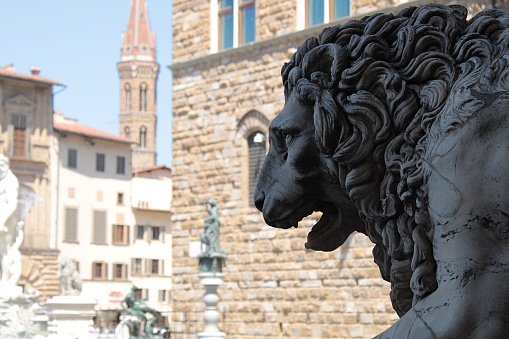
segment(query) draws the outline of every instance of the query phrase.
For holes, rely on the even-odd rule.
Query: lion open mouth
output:
[[[341,222],[341,216],[337,208],[331,203],[327,203],[319,209],[323,213],[320,219],[312,228],[307,237],[307,241],[305,245],[306,248],[321,251],[332,251],[339,247],[339,239],[338,232]]]

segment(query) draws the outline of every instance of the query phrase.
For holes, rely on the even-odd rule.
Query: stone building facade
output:
[[[10,166],[12,171],[17,177],[20,183],[20,196],[17,200],[33,204],[30,210],[26,213],[24,231],[24,239],[20,250],[22,254],[22,273],[19,283],[25,286],[25,292],[33,287],[39,290],[42,300],[59,293],[57,252],[52,236],[55,230],[51,206],[52,199],[51,188],[51,140],[53,133],[52,119],[53,101],[53,87],[62,85],[53,80],[40,76],[40,69],[34,66],[29,74],[17,73],[12,64],[0,69],[0,153],[5,154],[10,160]]]
[[[183,325],[181,331],[189,338],[201,330],[200,325],[190,326],[193,321],[200,323],[204,292],[197,275],[197,259],[192,257],[193,242],[198,240],[206,214],[204,203],[207,198],[217,198],[221,222],[221,246],[228,254],[225,282],[219,289],[221,318],[220,327],[230,338],[357,338],[372,337],[392,325],[398,318],[392,308],[389,297],[390,286],[381,277],[371,253],[373,245],[364,235],[352,235],[340,249],[330,253],[307,251],[303,245],[315,217],[301,222],[298,229],[284,230],[271,228],[264,223],[262,215],[252,206],[250,189],[253,164],[250,144],[260,132],[265,143],[269,123],[283,107],[284,99],[280,69],[307,37],[316,36],[326,27],[377,12],[398,12],[407,6],[424,4],[426,2],[350,0],[348,17],[327,20],[325,14],[324,24],[307,27],[306,0],[277,0],[255,1],[256,39],[248,43],[234,42],[232,48],[221,50],[218,40],[222,39],[222,13],[233,13],[233,29],[238,27],[242,8],[238,1],[231,1],[233,12],[219,8],[223,2],[198,0],[194,1],[175,0],[173,4],[174,53],[171,68],[173,72],[173,205],[172,209],[173,263],[172,305],[174,321]],[[324,1],[324,7],[330,12],[333,1]],[[487,2],[475,6],[490,8]]]

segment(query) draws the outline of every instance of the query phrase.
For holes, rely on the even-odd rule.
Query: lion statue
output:
[[[465,7],[430,4],[418,8],[410,7],[397,14],[377,14],[325,29],[318,38],[309,38],[282,68],[286,104],[269,126],[270,148],[259,177],[254,197],[256,207],[261,211],[267,224],[280,228],[297,227],[298,222],[315,211],[322,211],[322,216],[307,236],[306,248],[322,251],[334,251],[355,231],[366,234],[375,245],[373,255],[383,278],[391,283],[390,299],[401,320],[379,336],[383,338],[502,338],[509,332],[509,231],[509,97],[509,15],[501,10],[485,10],[468,21]]]

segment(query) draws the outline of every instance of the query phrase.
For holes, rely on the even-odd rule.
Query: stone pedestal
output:
[[[95,310],[96,300],[80,296],[57,296],[49,299],[45,305],[47,309],[48,321],[48,331],[50,334],[50,338],[54,337],[61,338],[91,339],[96,337],[92,334],[93,326],[93,318],[96,314]]]
[[[198,339],[221,339],[225,338],[225,333],[220,331],[218,327],[219,313],[217,309],[217,305],[219,301],[219,297],[217,294],[217,287],[223,283],[223,274],[219,273],[199,273],[200,283],[205,287],[205,291],[204,301],[206,306],[203,317],[204,321],[204,328],[202,332],[198,333]]]

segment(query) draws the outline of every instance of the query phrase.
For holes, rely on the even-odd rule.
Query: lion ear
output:
[[[348,58],[345,50],[336,44],[327,44],[316,47],[308,53],[305,56],[302,63],[302,69],[304,76],[312,82],[317,84],[323,88],[330,88],[337,82],[337,78],[346,67],[347,65]]]

